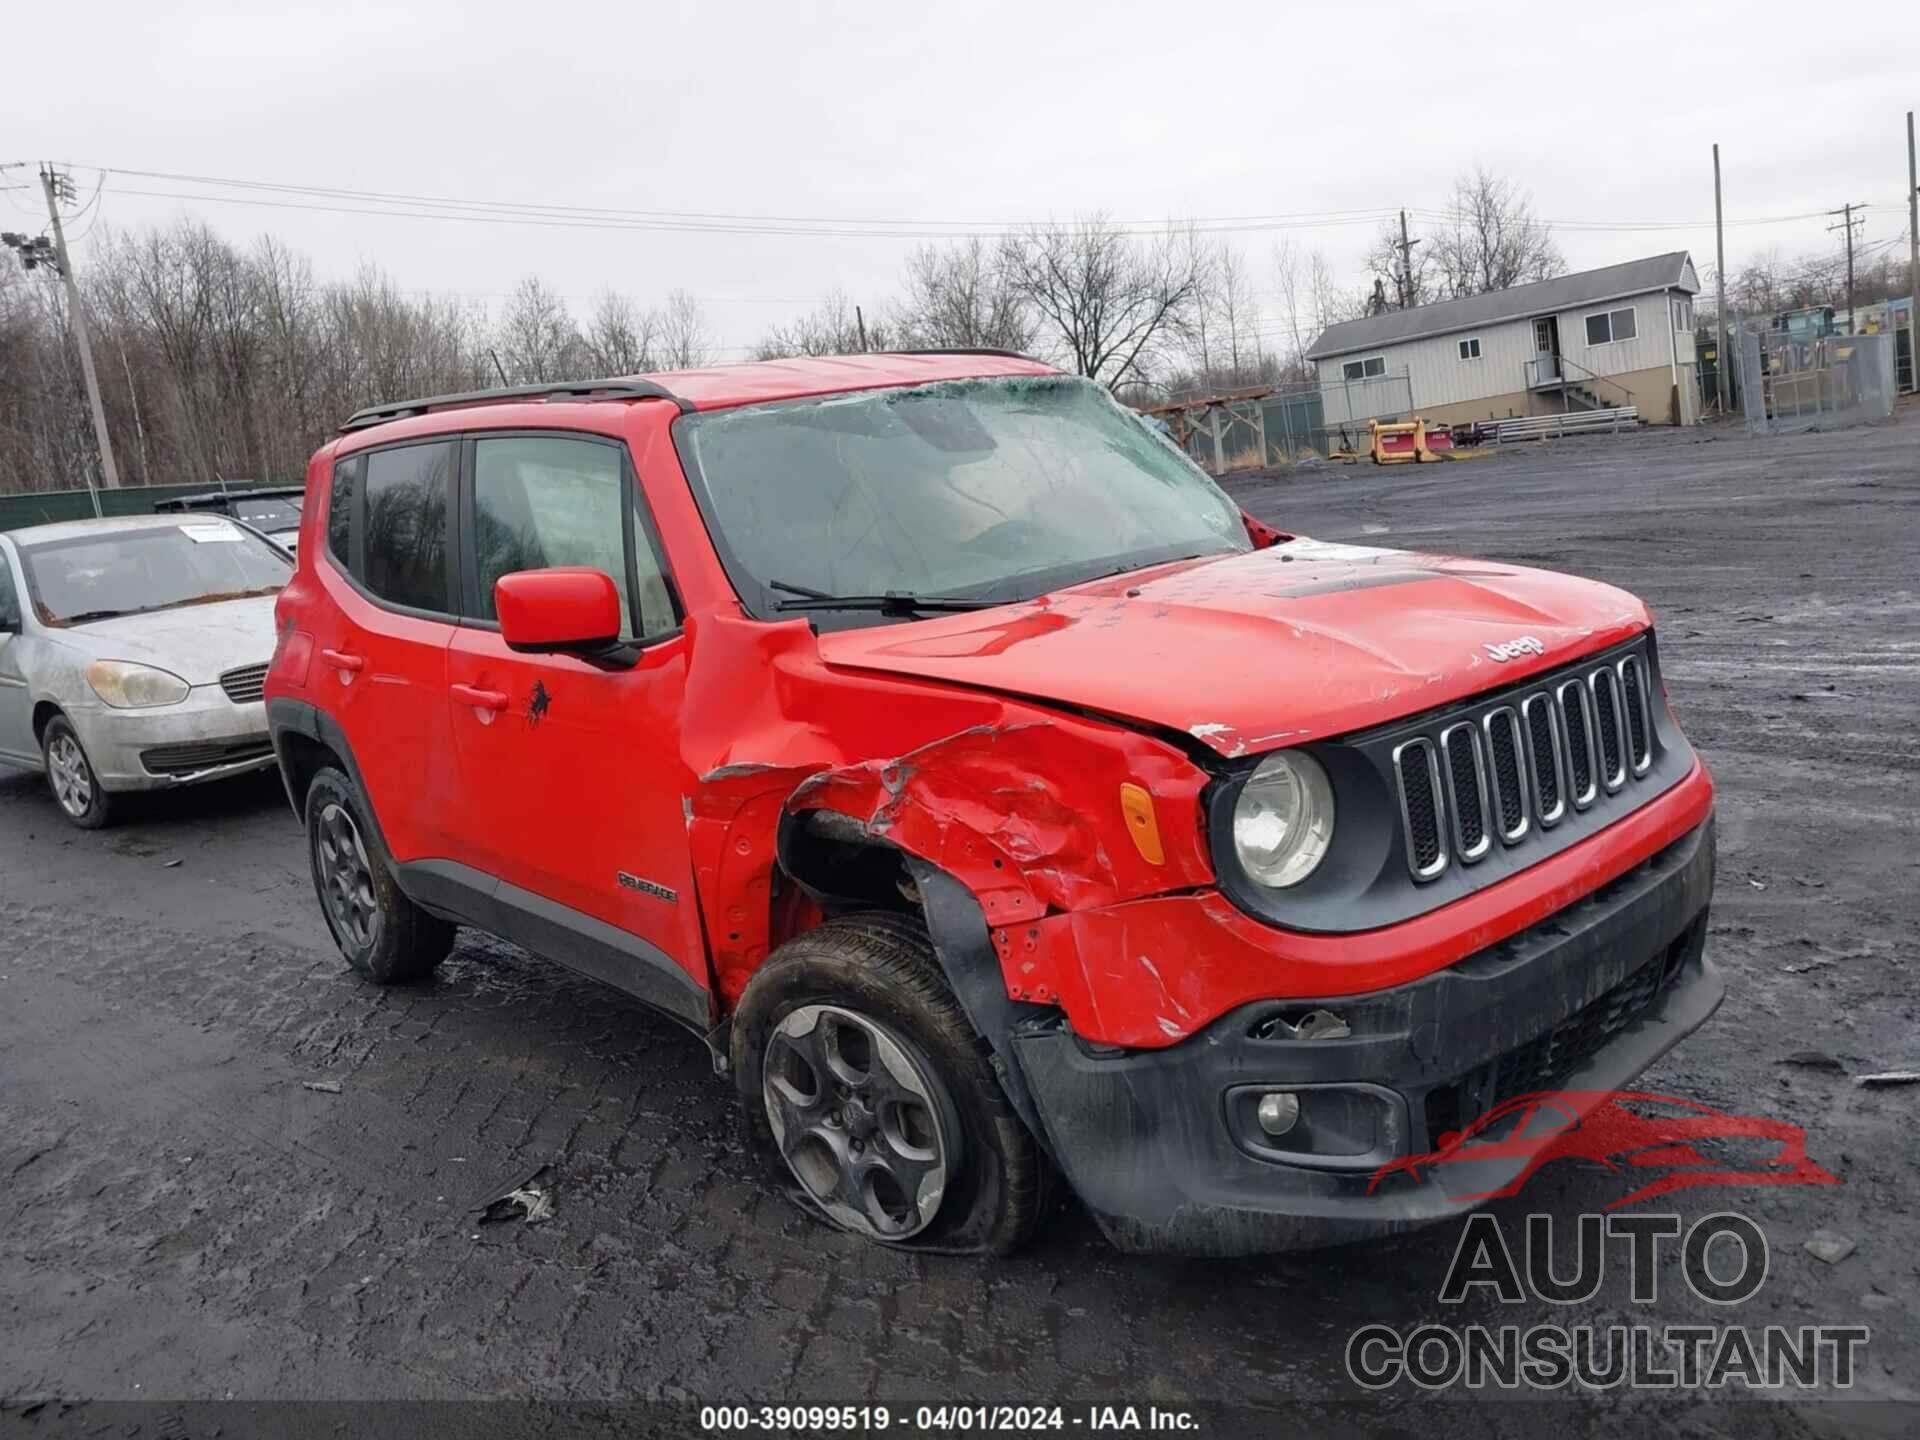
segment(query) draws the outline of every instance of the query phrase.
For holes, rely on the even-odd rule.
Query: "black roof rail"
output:
[[[988,347],[929,347],[886,351],[882,353],[905,355],[973,355],[994,356],[1018,359],[1036,364],[1048,363],[1019,351]]]
[[[684,415],[694,409],[690,402],[654,382],[642,379],[602,379],[583,381],[524,385],[419,398],[366,407],[354,413],[340,428],[343,434],[440,410],[513,400],[598,399],[658,398],[673,402]]]

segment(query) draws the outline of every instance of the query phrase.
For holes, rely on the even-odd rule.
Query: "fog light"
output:
[[[1293,1093],[1273,1092],[1262,1096],[1258,1103],[1256,1113],[1259,1125],[1266,1134],[1273,1137],[1280,1137],[1289,1132],[1298,1121],[1300,1110],[1299,1100]]]

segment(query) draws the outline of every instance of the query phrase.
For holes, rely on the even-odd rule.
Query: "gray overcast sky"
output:
[[[1711,141],[1722,143],[1730,222],[1867,203],[1866,244],[1905,235],[1905,110],[1920,105],[1920,4],[1864,0],[1825,11],[1794,3],[1549,5],[1096,3],[565,5],[428,4],[255,6],[97,0],[11,8],[0,88],[0,160],[71,160],[84,196],[105,167],[528,204],[848,220],[1009,222],[1103,210],[1117,218],[1268,216],[1444,204],[1452,176],[1478,162],[1522,184],[1551,221],[1709,222],[1689,230],[1556,230],[1574,269],[1682,247],[1712,264]],[[456,292],[494,305],[535,271],[583,310],[607,286],[652,302],[677,287],[701,297],[721,344],[738,349],[837,285],[859,301],[884,301],[914,239],[616,230],[357,215],[136,194],[135,190],[244,194],[114,173],[98,206],[106,226],[144,225],[191,213],[240,241],[271,230],[308,254],[325,277],[377,260],[404,288]],[[1276,240],[1320,248],[1355,287],[1374,222],[1232,233],[1268,289]],[[1777,245],[1790,257],[1836,245],[1822,219],[1729,228],[1728,263]],[[37,194],[9,189],[0,213],[27,223]]]

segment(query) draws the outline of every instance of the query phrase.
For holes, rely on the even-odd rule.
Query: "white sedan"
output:
[[[275,763],[261,694],[274,643],[273,599],[292,576],[288,556],[253,530],[221,517],[143,516],[44,525],[0,534],[0,762],[45,772],[63,814],[85,829],[109,823],[115,794],[194,784],[270,767]]]

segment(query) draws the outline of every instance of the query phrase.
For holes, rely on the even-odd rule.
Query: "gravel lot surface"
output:
[[[619,997],[470,932],[433,984],[383,992],[351,977],[331,947],[310,890],[301,836],[272,777],[154,801],[112,831],[80,834],[61,822],[38,777],[0,771],[0,1397],[55,1395],[106,1400],[457,1398],[783,1400],[1086,1400],[1272,1408],[1317,1429],[1386,1418],[1419,1435],[1536,1429],[1513,1404],[1431,1405],[1407,1385],[1369,1398],[1346,1375],[1346,1338],[1365,1322],[1736,1323],[1693,1298],[1669,1263],[1657,1305],[1632,1304],[1622,1263],[1581,1313],[1437,1301],[1458,1225],[1348,1250],[1227,1265],[1125,1259],[1109,1251],[1085,1216],[1065,1205],[1030,1250],[1005,1261],[901,1257],[822,1228],[771,1187],[699,1045]],[[1757,442],[1725,429],[1568,441],[1432,468],[1322,467],[1234,486],[1256,516],[1325,539],[1495,557],[1592,575],[1636,591],[1655,607],[1672,701],[1719,783],[1721,859],[1710,946],[1731,987],[1719,1016],[1647,1077],[1647,1088],[1800,1124],[1840,1187],[1691,1190],[1659,1203],[1689,1218],[1731,1208],[1758,1220],[1771,1244],[1770,1279],[1737,1322],[1873,1326],[1856,1395],[1913,1400],[1920,1385],[1920,1087],[1861,1089],[1852,1074],[1920,1066],[1915,938],[1920,897],[1920,410],[1876,429]],[[1690,1433],[1821,1433],[1900,1421],[1849,1406],[1606,1392],[1554,1407],[1574,1431],[1609,1431],[1619,1410]],[[1562,1165],[1494,1212],[1516,1240],[1530,1211],[1571,1219],[1626,1193],[1605,1173]],[[556,1167],[557,1215],[543,1225],[476,1223],[475,1207],[545,1163]],[[1817,1228],[1854,1240],[1850,1257],[1827,1265],[1802,1247]],[[1837,1070],[1782,1062],[1802,1051],[1833,1057]]]

